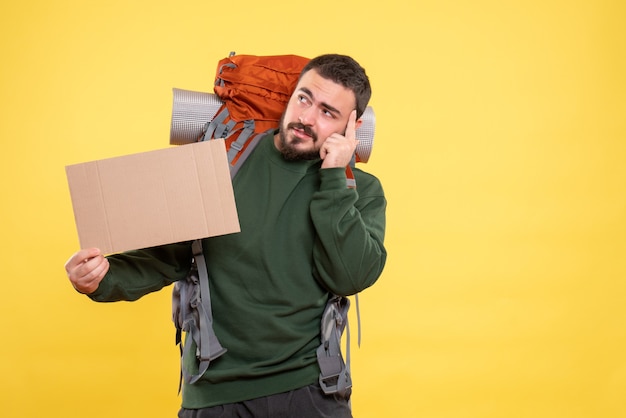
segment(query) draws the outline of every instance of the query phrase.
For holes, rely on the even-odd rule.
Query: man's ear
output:
[[[359,128],[362,124],[362,122],[363,122],[361,118],[360,118],[355,121],[355,130],[358,130]]]

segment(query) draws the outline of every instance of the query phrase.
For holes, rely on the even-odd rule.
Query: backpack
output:
[[[224,138],[232,179],[238,171],[261,138],[278,127],[281,116],[297,84],[301,71],[309,59],[294,55],[267,56],[235,55],[231,52],[230,56],[219,61],[215,79],[214,94],[175,89],[170,138],[170,143],[175,145]],[[195,384],[207,370],[211,362],[227,352],[227,348],[222,347],[213,330],[208,275],[200,239],[192,242],[193,257],[192,266],[186,278],[175,283],[172,295],[172,316],[176,329],[176,342],[181,352],[181,375],[179,386],[180,393],[183,378],[189,384]],[[325,393],[345,396],[350,392],[348,310],[350,303],[349,298],[333,295],[328,300],[321,322],[321,343],[317,351],[318,364],[321,372],[318,380]],[[359,142],[353,162],[366,162],[369,158],[373,141],[374,123],[373,111],[369,106],[361,118],[363,122],[356,135]],[[183,345],[182,332],[187,333],[196,345],[195,357],[198,363],[198,374],[188,375],[182,366],[183,359],[190,355],[190,344]],[[345,362],[341,351],[341,339],[345,328],[348,328],[346,344],[347,357]],[[352,170],[349,165],[346,169],[347,187],[355,187]]]

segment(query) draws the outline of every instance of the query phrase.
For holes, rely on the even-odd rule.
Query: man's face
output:
[[[279,134],[275,136],[275,144],[285,158],[292,160],[313,159],[319,158],[319,151],[321,146],[328,137],[334,133],[344,134],[350,113],[356,106],[356,100],[353,92],[341,85],[320,76],[316,70],[309,70],[301,78],[293,94],[281,119]]]

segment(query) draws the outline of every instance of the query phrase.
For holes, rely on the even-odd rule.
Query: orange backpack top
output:
[[[230,56],[219,61],[216,73],[214,89],[215,93],[224,103],[205,131],[204,140],[214,138],[225,138],[226,147],[231,153],[229,160],[233,167],[251,141],[253,134],[261,134],[278,127],[281,116],[299,79],[299,75],[309,59],[294,55],[270,56],[236,55],[232,52]]]
[[[310,59],[294,55],[270,56],[235,55],[230,56],[219,61],[215,79],[214,91],[225,103],[232,118],[239,122],[246,120],[253,119],[260,123],[267,122],[267,129],[276,126],[295,88],[302,70]]]

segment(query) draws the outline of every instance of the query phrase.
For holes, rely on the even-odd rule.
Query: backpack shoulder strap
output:
[[[208,274],[200,240],[194,240],[192,244],[193,258],[190,270],[186,278],[175,283],[172,294],[173,321],[176,327],[176,344],[179,345],[181,357],[181,370],[179,384],[179,394],[182,388],[182,381],[193,383],[200,379],[209,366],[210,362],[224,354],[227,350],[222,347],[213,329],[213,321],[209,291]],[[183,345],[182,336],[183,330],[192,339],[196,347],[196,357],[198,361],[198,371],[195,375],[188,373],[183,366],[183,359],[189,357],[192,345],[189,341]]]
[[[174,286],[172,297],[173,320],[176,326],[176,344],[180,345],[181,357],[181,372],[179,384],[179,393],[182,387],[182,379],[191,384],[198,381],[208,369],[210,362],[228,351],[221,344],[214,331],[208,271],[202,247],[202,241],[198,239],[192,242],[193,259],[191,269],[186,279],[178,282]],[[236,140],[231,143],[229,150],[233,149],[232,144],[237,143],[234,149],[238,151],[234,153],[227,153],[231,171],[231,178],[234,178],[238,171],[252,151],[260,141],[268,132],[258,134],[251,137],[251,133],[242,132]],[[196,357],[198,361],[198,374],[188,374],[182,364],[183,359],[190,355],[192,345],[188,342],[183,348],[182,331],[188,332],[196,345]],[[214,136],[205,134],[202,140],[213,140]],[[242,144],[246,144],[245,148],[239,145]],[[211,128],[207,124],[207,131]]]
[[[238,150],[236,154],[234,154],[232,160],[229,154],[230,168],[231,178],[235,177],[241,167],[253,150],[258,144],[262,138],[271,133],[273,129],[269,130],[252,136],[252,137],[249,141],[245,140],[247,144],[244,149],[243,143],[240,143],[239,138],[231,144],[229,151],[233,149],[233,145],[237,143]],[[241,136],[243,135],[243,131]]]
[[[228,351],[222,347],[213,329],[213,320],[207,267],[202,248],[201,240],[195,240],[192,244],[192,248],[196,265],[197,266],[200,303],[197,304],[199,323],[198,322],[199,342],[197,345],[197,356],[200,362],[198,374],[190,378],[189,382],[194,383],[201,377],[208,368],[210,362]]]

